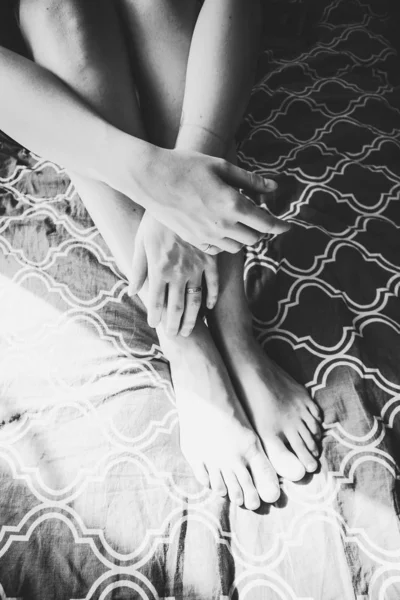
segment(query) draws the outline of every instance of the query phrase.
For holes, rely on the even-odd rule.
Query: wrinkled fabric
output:
[[[32,600],[134,599],[197,600],[397,600],[400,596],[400,553],[398,464],[400,452],[400,151],[399,60],[396,52],[391,3],[362,0],[323,0],[283,4],[267,20],[256,85],[240,133],[239,157],[242,166],[279,180],[279,190],[266,200],[265,209],[290,221],[293,228],[282,236],[269,238],[246,252],[245,282],[256,334],[265,351],[306,387],[324,411],[323,451],[319,473],[299,484],[283,481],[281,501],[254,512],[243,510],[199,487],[179,450],[178,421],[168,367],[139,302],[127,296],[127,283],[61,167],[26,151],[3,135],[0,150],[0,598]]]

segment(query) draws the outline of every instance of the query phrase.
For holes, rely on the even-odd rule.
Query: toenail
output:
[[[307,467],[306,467],[308,471],[313,471],[317,468],[317,464],[313,463],[308,463]]]
[[[249,510],[257,510],[260,506],[260,501],[257,499],[253,499],[253,500],[248,502],[246,505]]]

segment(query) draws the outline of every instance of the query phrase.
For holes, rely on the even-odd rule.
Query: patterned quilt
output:
[[[256,333],[266,352],[304,385],[325,411],[323,449],[320,472],[300,483],[282,482],[283,496],[277,504],[250,513],[198,486],[179,450],[179,427],[168,367],[152,331],[147,327],[142,305],[128,297],[126,281],[62,169],[1,136],[0,149],[0,600],[398,600],[400,596],[399,462],[400,446],[400,67],[394,23],[396,2],[366,0],[312,0],[292,3],[285,0],[266,6],[266,27],[257,80],[240,134],[239,154],[242,166],[278,178],[281,188],[266,208],[294,224],[289,233],[262,243],[247,252],[245,281]]]

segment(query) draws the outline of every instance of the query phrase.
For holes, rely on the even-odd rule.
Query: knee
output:
[[[23,34],[29,34],[30,29],[37,26],[41,28],[44,34],[49,31],[62,35],[74,36],[81,30],[84,25],[85,18],[84,9],[85,3],[89,0],[56,0],[20,0],[20,23]]]
[[[63,64],[63,73],[66,77],[71,70],[74,74],[82,72],[82,76],[87,71],[88,38],[87,33],[90,29],[91,18],[90,9],[93,5],[93,0],[21,0],[20,9],[20,26],[22,34],[33,59],[51,70],[60,65],[60,59]],[[52,48],[52,52],[49,56],[49,48]]]

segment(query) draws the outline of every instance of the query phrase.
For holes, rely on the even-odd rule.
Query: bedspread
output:
[[[265,351],[306,387],[324,411],[323,451],[319,473],[300,483],[282,482],[282,498],[275,504],[250,513],[198,486],[179,450],[179,427],[167,362],[146,322],[143,305],[127,296],[127,283],[69,181],[66,171],[1,136],[0,152],[0,598],[35,600],[224,600],[396,600],[400,597],[399,462],[400,452],[400,68],[393,27],[395,3],[369,0],[313,0],[270,3],[256,85],[240,133],[239,157],[243,167],[276,177],[281,187],[265,208],[293,223],[291,231],[247,250],[245,281],[257,336]]]

